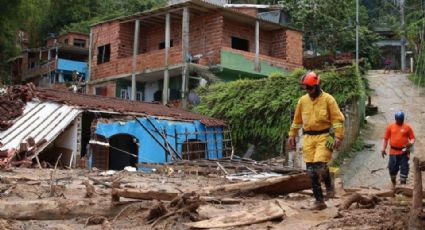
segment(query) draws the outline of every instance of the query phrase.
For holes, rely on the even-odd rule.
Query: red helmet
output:
[[[314,86],[319,84],[320,83],[320,79],[318,75],[314,72],[311,71],[311,72],[306,73],[303,77],[301,81],[302,86],[303,85]]]

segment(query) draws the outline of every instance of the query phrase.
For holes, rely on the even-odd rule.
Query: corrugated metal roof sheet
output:
[[[71,106],[49,102],[40,102],[32,101],[25,105],[23,114],[15,120],[13,125],[5,131],[0,132],[0,142],[4,144],[0,149],[1,150],[5,150],[13,148],[18,149],[21,143],[26,142],[29,137],[32,137],[36,144],[44,139],[48,142],[40,146],[39,145],[35,153],[36,155],[40,152],[64,130],[78,115],[81,111]]]

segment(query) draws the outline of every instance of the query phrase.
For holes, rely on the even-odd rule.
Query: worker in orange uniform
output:
[[[300,98],[296,107],[294,118],[289,133],[288,144],[290,148],[295,148],[298,130],[302,128],[303,134],[303,158],[306,163],[307,171],[311,179],[313,193],[316,200],[311,210],[321,210],[326,208],[321,186],[320,176],[325,184],[327,193],[327,197],[334,197],[334,188],[331,179],[328,164],[332,158],[332,152],[340,146],[344,136],[344,117],[334,97],[322,90],[319,84],[320,80],[319,76],[313,72],[309,72],[302,77],[300,84],[302,88],[308,93]]]
[[[403,111],[399,111],[395,113],[395,122],[390,123],[386,129],[384,136],[383,146],[382,147],[381,154],[383,158],[385,157],[388,140],[390,140],[390,144],[389,161],[388,166],[392,184],[394,188],[396,184],[396,176],[400,170],[400,184],[406,184],[408,176],[409,170],[409,166],[410,150],[413,145],[415,141],[415,138],[413,130],[409,124],[404,121],[405,115]]]

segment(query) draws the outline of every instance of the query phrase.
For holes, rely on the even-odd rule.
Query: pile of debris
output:
[[[30,84],[24,85],[10,86],[4,89],[2,93],[0,93],[0,131],[6,130],[13,125],[13,120],[18,117],[22,115],[24,106],[26,102],[31,101],[35,95],[35,87],[32,83],[28,83]],[[0,145],[1,148],[1,142]]]

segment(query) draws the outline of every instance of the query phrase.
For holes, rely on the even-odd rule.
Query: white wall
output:
[[[154,81],[156,82],[147,82],[146,81],[144,90],[145,96],[145,100],[143,101],[150,102],[154,100],[154,94],[159,88],[158,81]]]

